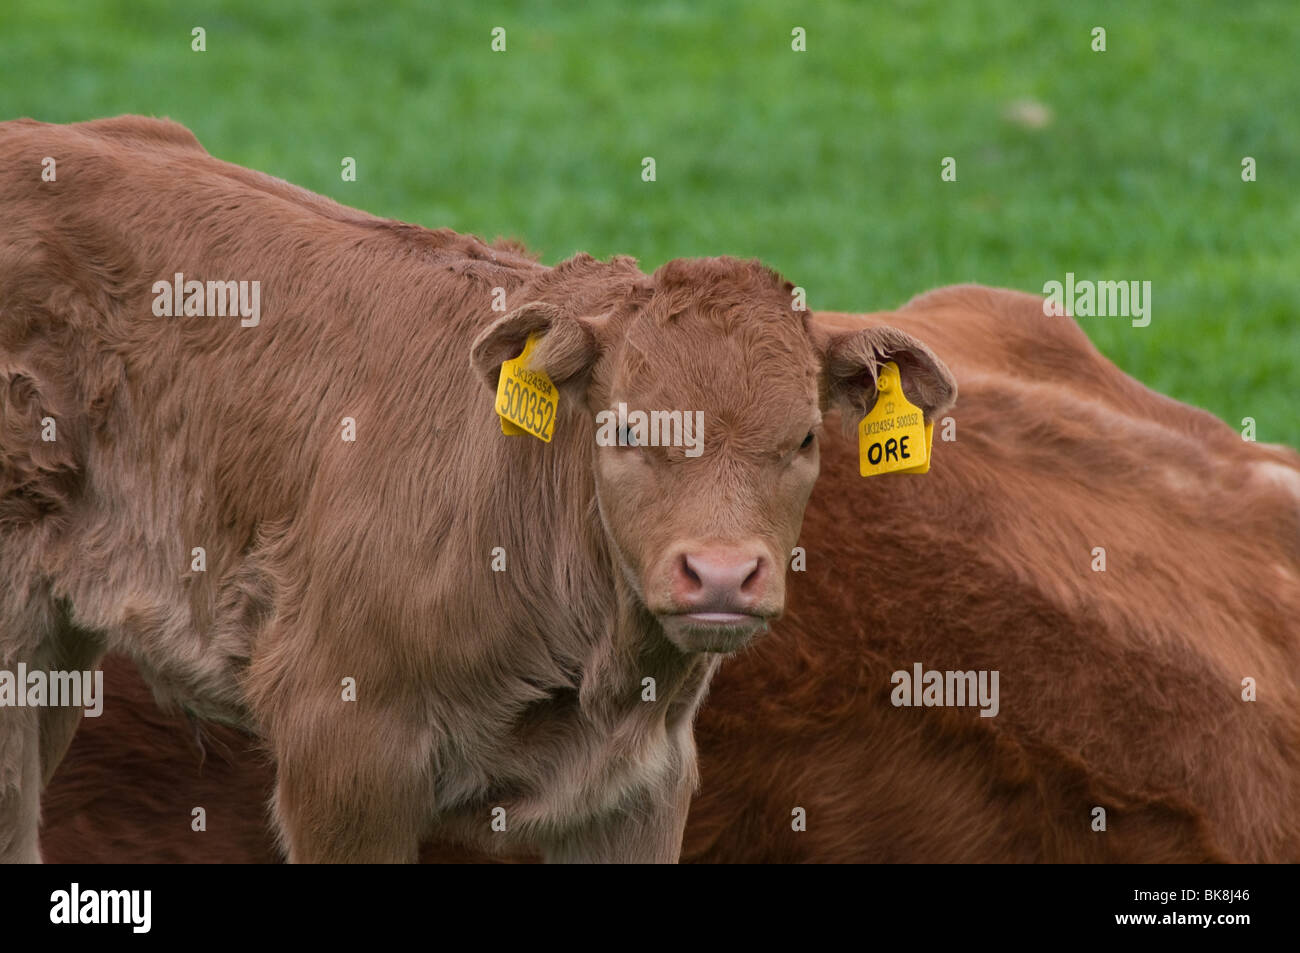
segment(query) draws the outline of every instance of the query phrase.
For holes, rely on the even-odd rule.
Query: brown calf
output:
[[[820,322],[840,328],[895,325],[948,356],[963,393],[946,443],[939,423],[932,472],[923,479],[855,476],[855,447],[830,430],[822,447],[824,473],[808,506],[799,543],[807,549],[807,576],[795,576],[786,616],[768,635],[721,668],[696,726],[703,780],[687,825],[683,858],[708,861],[1299,861],[1300,846],[1300,457],[1290,449],[1247,442],[1212,416],[1151,392],[1104,360],[1070,319],[1044,317],[1039,297],[962,286],[924,295],[897,312],[863,316],[819,315]],[[55,779],[47,807],[44,845],[51,860],[254,860],[273,854],[256,812],[270,790],[270,776],[235,735],[203,765],[183,726],[165,727],[136,679],[111,668],[105,716]],[[998,715],[982,718],[977,707],[896,707],[894,674],[919,662],[928,670],[999,671]],[[199,804],[215,819],[202,834],[190,831],[190,809]],[[149,801],[132,792],[168,786],[176,793]],[[793,830],[796,807],[806,812],[806,831]],[[435,845],[433,859],[464,857]]]
[[[411,861],[423,836],[438,835],[493,849],[538,849],[554,860],[676,860],[696,770],[691,722],[721,653],[739,649],[783,611],[785,570],[817,472],[822,410],[860,416],[874,403],[879,366],[897,361],[911,399],[932,415],[954,401],[951,376],[922,344],[886,327],[818,333],[792,304],[791,286],[758,264],[725,258],[670,262],[647,277],[626,257],[602,263],[582,254],[554,268],[473,238],[382,220],[210,157],[184,128],[166,122],[133,117],[60,127],[20,120],[0,127],[0,672],[91,670],[105,649],[129,654],[158,694],[203,718],[245,726],[264,738],[277,767],[272,817],[290,859],[309,861]],[[36,860],[39,795],[77,726],[76,707],[0,708],[0,860]],[[550,394],[520,405],[532,421],[554,423],[553,440],[504,435],[494,408],[500,370],[536,339],[524,370]],[[623,426],[625,407],[698,420],[691,446]],[[600,417],[619,408],[618,442],[598,441]]]

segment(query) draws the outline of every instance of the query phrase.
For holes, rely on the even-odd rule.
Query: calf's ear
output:
[[[599,347],[595,335],[586,322],[568,315],[558,306],[544,302],[531,302],[505,314],[480,333],[471,346],[470,364],[494,393],[502,363],[520,355],[530,335],[537,333],[539,340],[528,362],[532,368],[544,371],[556,385],[577,381],[587,375],[599,354]]]
[[[892,361],[898,365],[904,392],[909,400],[923,411],[927,421],[948,410],[956,401],[957,387],[954,377],[941,360],[923,343],[898,329],[887,327],[873,327],[850,331],[835,331],[830,334],[824,345],[824,377],[828,405],[840,410],[846,425],[854,425],[873,407],[877,394],[876,381],[883,364]]]

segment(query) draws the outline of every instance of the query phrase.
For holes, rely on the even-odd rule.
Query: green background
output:
[[[632,254],[649,270],[670,257],[721,254],[760,257],[806,288],[813,308],[864,311],[890,308],[935,285],[972,281],[1036,291],[1071,270],[1078,278],[1151,280],[1154,316],[1148,328],[1133,328],[1125,317],[1079,319],[1095,342],[1124,369],[1160,391],[1211,410],[1234,425],[1254,416],[1259,439],[1300,443],[1294,397],[1300,341],[1296,311],[1300,105],[1300,9],[1295,2],[927,2],[419,3],[408,0],[315,3],[6,0],[0,6],[0,117],[66,122],[131,112],[171,117],[190,127],[213,155],[279,176],[378,214],[482,235],[518,237],[550,263],[580,251]],[[358,182],[340,181],[341,157],[357,158]],[[957,182],[939,180],[943,156],[957,158]],[[1256,158],[1258,182],[1242,183],[1242,157]],[[491,29],[507,30],[507,52],[491,52]],[[807,30],[807,53],[791,52],[794,26]],[[641,181],[643,156],[657,161],[657,182]],[[195,26],[206,28],[206,53],[189,49]],[[1105,53],[1090,49],[1095,26],[1107,29]]]

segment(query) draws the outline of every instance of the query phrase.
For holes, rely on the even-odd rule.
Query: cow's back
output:
[[[276,179],[213,159],[184,128],[165,121],[127,117],[65,126],[19,121],[0,125],[0,387],[0,586],[21,594],[0,607],[16,642],[65,605],[71,622],[148,664],[151,683],[218,717],[242,717],[236,680],[259,633],[273,616],[294,613],[284,594],[307,590],[302,567],[359,565],[382,582],[382,560],[372,554],[411,551],[449,519],[408,476],[409,460],[419,460],[429,485],[442,485],[464,462],[465,433],[486,431],[490,414],[468,362],[469,343],[494,315],[487,306],[493,286],[513,290],[546,269],[523,255],[444,230],[432,231],[369,216]],[[161,286],[193,281],[242,283],[257,317],[184,313],[182,299]],[[417,513],[411,522],[377,518],[386,506]],[[6,656],[31,656],[32,645],[8,644]],[[368,593],[376,588],[354,574],[343,583]],[[54,421],[55,439],[39,439],[44,421]],[[351,420],[357,440],[343,439]]]

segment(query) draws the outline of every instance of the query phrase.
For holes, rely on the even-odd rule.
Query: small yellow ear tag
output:
[[[881,370],[876,384],[879,394],[875,405],[859,424],[860,473],[864,477],[888,473],[925,473],[929,470],[933,425],[925,423],[923,412],[909,401],[903,392],[900,372],[895,362],[887,362]]]
[[[501,419],[502,433],[509,435],[530,434],[549,443],[553,436],[559,392],[545,371],[528,369],[528,362],[539,337],[536,333],[530,335],[519,357],[503,362],[500,372],[495,409]]]

